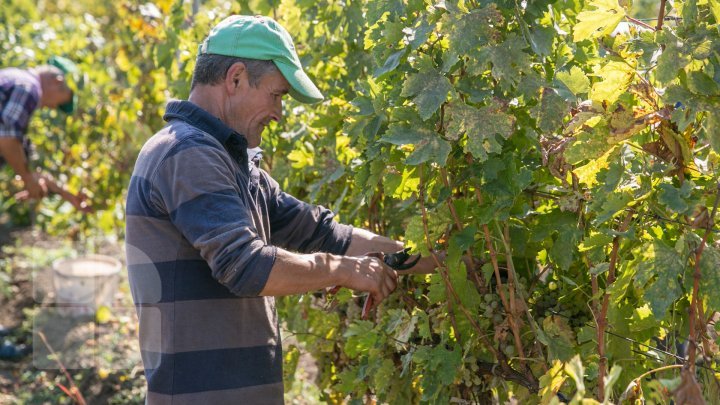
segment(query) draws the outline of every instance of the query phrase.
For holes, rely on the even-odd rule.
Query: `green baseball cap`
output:
[[[76,74],[78,71],[77,66],[70,60],[64,57],[60,56],[53,56],[48,60],[48,64],[56,67],[62,71],[64,75],[67,83],[69,76]],[[71,99],[67,102],[58,106],[58,109],[68,114],[70,114],[74,111],[77,100],[77,93],[71,89],[72,94]]]
[[[200,46],[198,54],[213,54],[260,60],[272,60],[291,87],[289,93],[292,97],[301,102],[310,104],[320,102],[325,98],[304,71],[298,57],[290,34],[279,24],[271,18],[263,16],[255,16],[233,15],[223,20],[212,29],[208,36]]]

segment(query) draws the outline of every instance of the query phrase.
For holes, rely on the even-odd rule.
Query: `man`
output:
[[[215,26],[200,47],[188,101],[171,101],[164,116],[168,124],[146,143],[139,155],[128,190],[126,236],[129,279],[140,323],[140,345],[148,383],[147,404],[247,404],[283,402],[282,359],[279,326],[273,297],[339,286],[367,293],[376,305],[395,289],[397,273],[367,252],[393,252],[401,249],[401,243],[333,221],[333,213],[322,207],[308,205],[281,191],[277,182],[248,158],[247,149],[260,146],[263,129],[272,121],[282,120],[282,98],[286,93],[303,103],[317,103],[324,98],[303,70],[287,30],[268,17],[232,16]],[[416,272],[432,272],[435,266],[425,257],[414,268]]]
[[[24,190],[16,194],[17,200],[41,199],[49,192],[55,193],[78,209],[84,212],[90,211],[83,194],[72,194],[50,176],[31,170],[29,163],[30,142],[26,137],[30,119],[35,110],[42,107],[55,108],[71,114],[75,105],[74,94],[67,84],[64,74],[75,67],[70,60],[60,57],[53,57],[49,64],[26,70],[15,68],[0,69],[0,167],[8,163],[22,181]]]
[[[0,69],[0,169],[7,162],[23,183],[24,190],[14,195],[17,200],[40,199],[50,192],[55,193],[83,212],[91,212],[84,194],[73,194],[47,174],[32,171],[29,164],[31,145],[26,135],[31,117],[35,110],[42,107],[57,108],[67,113],[72,113],[75,104],[74,95],[65,81],[65,74],[75,66],[70,60],[60,57],[50,59],[50,64],[26,70],[15,68]],[[5,339],[0,346],[0,360],[18,361],[30,353],[30,348],[23,345],[16,345]],[[11,332],[0,324],[0,336],[6,336]]]

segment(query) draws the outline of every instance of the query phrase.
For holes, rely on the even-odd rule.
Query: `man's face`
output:
[[[271,121],[280,121],[282,117],[282,97],[289,92],[290,85],[278,70],[262,75],[257,87],[251,86],[248,81],[246,72],[240,77],[235,94],[229,97],[229,112],[227,116],[228,125],[246,137],[250,148],[260,146],[262,132]]]
[[[54,79],[49,81],[49,85],[43,89],[43,98],[45,101],[45,105],[50,108],[56,108],[65,103],[70,101],[73,95],[62,75],[57,75]]]

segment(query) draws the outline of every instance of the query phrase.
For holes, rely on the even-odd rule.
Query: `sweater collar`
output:
[[[234,135],[244,138],[244,136],[240,134],[225,124],[218,118],[189,101],[177,100],[173,100],[168,103],[163,118],[166,122],[172,119],[179,119],[215,137],[224,146],[230,137]]]

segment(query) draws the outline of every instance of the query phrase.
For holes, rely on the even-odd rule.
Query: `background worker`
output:
[[[30,167],[30,154],[32,147],[27,135],[31,117],[36,110],[43,107],[56,108],[68,114],[73,112],[75,105],[75,95],[68,85],[65,75],[75,69],[73,62],[61,57],[53,57],[48,64],[29,69],[10,68],[0,69],[0,167],[7,163],[22,181],[24,189],[15,196],[18,200],[41,199],[49,193],[55,193],[81,211],[90,212],[84,193],[73,194],[48,174],[35,171]]]
[[[30,158],[32,147],[27,135],[31,117],[36,110],[43,107],[56,108],[68,114],[73,112],[75,105],[75,95],[68,85],[65,75],[74,69],[74,64],[65,58],[55,57],[50,60],[48,64],[29,69],[9,68],[0,69],[0,168],[7,163],[23,183],[23,190],[14,195],[17,200],[33,200],[40,199],[51,193],[55,193],[82,212],[91,212],[84,193],[73,194],[48,174],[35,171],[30,167]],[[30,348],[24,345],[17,345],[5,338],[0,346],[0,360],[19,360],[30,352]],[[0,325],[0,338],[10,335],[11,331]]]

